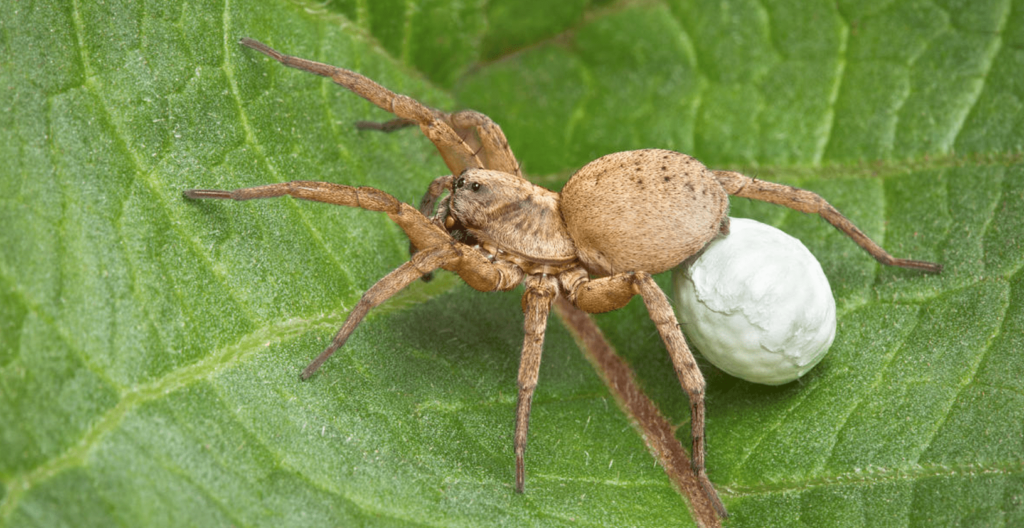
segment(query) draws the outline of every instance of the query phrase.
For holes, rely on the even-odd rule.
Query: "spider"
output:
[[[523,283],[524,340],[518,374],[518,397],[514,432],[515,490],[522,494],[525,484],[525,454],[531,403],[537,381],[548,315],[554,298],[560,295],[588,314],[622,309],[634,295],[640,295],[671,357],[679,381],[689,397],[691,412],[692,470],[721,515],[726,511],[705,472],[705,383],[666,296],[651,276],[669,270],[702,250],[715,237],[728,235],[728,195],[756,199],[819,215],[848,236],[882,264],[938,273],[942,265],[892,257],[820,196],[809,191],[755,179],[731,171],[712,171],[688,155],[666,150],[648,149],[608,154],[578,169],[559,194],[526,181],[500,127],[485,115],[468,109],[448,114],[391,91],[353,71],[280,53],[257,41],[244,37],[240,43],[291,67],[324,76],[398,117],[385,123],[356,123],[359,128],[389,132],[415,124],[434,143],[451,173],[433,180],[418,209],[378,189],[312,181],[295,181],[227,191],[194,189],[183,192],[186,198],[244,200],[285,196],[386,213],[410,238],[412,258],[378,281],[363,295],[329,345],[300,375],[307,380],[345,342],[367,313],[419,278],[427,278],[437,268],[454,272],[476,291],[508,291]]]

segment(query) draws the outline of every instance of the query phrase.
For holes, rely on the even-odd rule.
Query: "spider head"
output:
[[[536,262],[566,262],[576,258],[576,250],[565,229],[559,209],[558,194],[535,185],[516,175],[497,171],[471,169],[463,172],[453,183],[449,212],[455,221],[451,225],[463,225],[471,238],[482,243],[490,243],[503,250]]]
[[[521,204],[532,192],[532,185],[519,177],[498,171],[470,169],[463,172],[452,184],[451,212],[462,224],[471,229],[482,229],[501,221],[512,209],[519,209]]]

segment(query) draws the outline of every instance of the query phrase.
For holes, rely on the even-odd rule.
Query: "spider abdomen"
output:
[[[687,155],[667,150],[647,149],[609,154],[586,165],[572,176],[561,192],[561,209],[567,230],[577,246],[578,256],[591,273],[605,275],[633,271],[657,273],[670,269],[700,250],[718,234],[728,211],[728,195],[708,169],[697,160]]]

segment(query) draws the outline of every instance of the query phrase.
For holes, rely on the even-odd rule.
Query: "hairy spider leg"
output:
[[[578,308],[589,313],[603,313],[624,307],[634,295],[640,295],[668,351],[678,378],[690,401],[692,449],[691,458],[692,469],[716,511],[723,517],[727,516],[726,510],[705,471],[705,381],[681,331],[673,310],[666,296],[649,273],[640,271],[619,274],[593,279],[588,278],[585,271],[578,269],[565,272],[559,275],[563,288],[568,292],[567,299]]]
[[[525,486],[525,465],[524,458],[527,442],[528,428],[533,394],[537,384],[547,321],[551,305],[558,291],[558,284],[556,278],[545,275],[528,275],[525,280],[525,292],[522,299],[522,307],[525,317],[524,326],[525,334],[517,380],[518,392],[514,441],[516,491],[523,494]]]
[[[486,115],[473,110],[463,110],[450,114],[449,121],[462,138],[475,147],[478,158],[483,162],[482,168],[500,171],[522,177],[521,168],[512,151],[508,141],[499,125]],[[475,132],[475,137],[471,136]]]
[[[450,175],[446,175],[437,178],[431,182],[419,205],[419,211],[436,225],[443,227],[444,218],[447,214],[447,207],[443,206],[434,215],[434,208],[440,195],[447,191],[451,191],[451,186],[454,176]],[[410,239],[410,245],[409,249],[410,255],[415,255],[418,250],[414,243]],[[425,282],[430,282],[433,277],[433,272],[424,274],[421,278]]]
[[[434,208],[439,197],[445,192],[450,192],[453,180],[456,178],[451,175],[446,175],[437,178],[431,182],[419,205],[419,211],[426,217],[430,218],[434,213]],[[432,219],[437,223],[437,218],[435,217]]]
[[[414,121],[409,119],[396,118],[391,120],[383,122],[363,121],[357,121],[355,124],[356,128],[360,130],[375,130],[388,133],[416,125],[418,124]]]
[[[423,132],[438,149],[453,174],[459,174],[467,168],[482,168],[483,164],[475,151],[447,121],[447,114],[427,106],[407,96],[395,93],[366,77],[353,71],[318,62],[283,54],[258,41],[248,38],[242,38],[239,43],[267,55],[284,65],[318,75],[331,78],[335,83],[355,93],[384,110],[394,114],[400,119],[418,124]],[[381,125],[381,128],[402,128],[403,124],[393,119],[394,124]]]
[[[303,370],[300,377],[304,380],[309,379],[332,354],[342,346],[371,309],[376,307],[386,301],[420,277],[438,268],[455,255],[450,245],[430,248],[413,255],[411,260],[403,264],[382,278],[364,293],[326,349]]]
[[[468,168],[486,168],[490,170],[498,170],[522,177],[521,168],[512,151],[507,139],[499,125],[486,115],[472,110],[465,110],[449,114],[435,109],[443,120],[456,131],[459,136],[477,156],[481,163],[480,167],[463,167],[462,171]],[[411,120],[399,118],[384,122],[357,121],[356,128],[362,130],[375,130],[388,133],[417,124]],[[454,174],[460,174],[462,170],[456,171],[456,167],[450,167]]]
[[[421,248],[410,260],[381,279],[363,295],[329,345],[302,373],[302,379],[307,379],[343,344],[370,310],[384,302],[420,277],[439,268],[455,272],[473,288],[482,291],[510,290],[521,282],[523,275],[521,268],[507,262],[491,262],[479,252],[454,240],[443,230],[410,205],[400,202],[389,194],[371,187],[354,187],[333,183],[309,181],[294,181],[228,191],[195,189],[184,191],[184,197],[192,199],[221,199],[244,200],[290,196],[302,199],[387,213],[390,219],[400,226],[416,247]]]
[[[817,214],[845,234],[880,263],[887,265],[919,270],[932,273],[939,273],[943,269],[943,265],[924,261],[895,258],[871,239],[822,197],[810,191],[776,183],[751,178],[735,172],[725,171],[713,171],[713,174],[728,194],[757,200],[784,206],[801,212]]]

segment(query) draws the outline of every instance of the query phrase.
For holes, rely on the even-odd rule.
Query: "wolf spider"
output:
[[[508,291],[524,283],[525,337],[520,360],[514,442],[516,492],[524,491],[524,458],[532,397],[536,386],[547,319],[553,299],[559,294],[586,313],[603,313],[624,307],[634,295],[640,295],[666,346],[691,407],[692,469],[720,515],[726,512],[705,472],[704,419],[704,380],[682,334],[667,297],[651,276],[670,269],[704,248],[714,238],[728,233],[728,195],[736,195],[782,205],[806,213],[817,213],[883,264],[939,273],[941,265],[892,257],[821,197],[809,191],[747,177],[735,172],[710,170],[690,156],[672,151],[649,149],[610,154],[589,163],[575,173],[559,194],[526,181],[500,127],[484,114],[469,110],[447,113],[425,106],[412,98],[392,92],[356,72],[287,55],[246,37],[239,42],[288,66],[326,77],[398,117],[385,123],[358,123],[359,128],[391,131],[415,124],[434,143],[452,174],[435,178],[417,209],[378,189],[312,181],[295,181],[234,190],[186,190],[183,195],[192,199],[208,198],[242,200],[283,196],[383,212],[402,228],[411,241],[412,258],[373,285],[361,298],[327,348],[300,375],[307,380],[347,339],[368,312],[410,284],[440,268],[456,273],[476,291]]]

